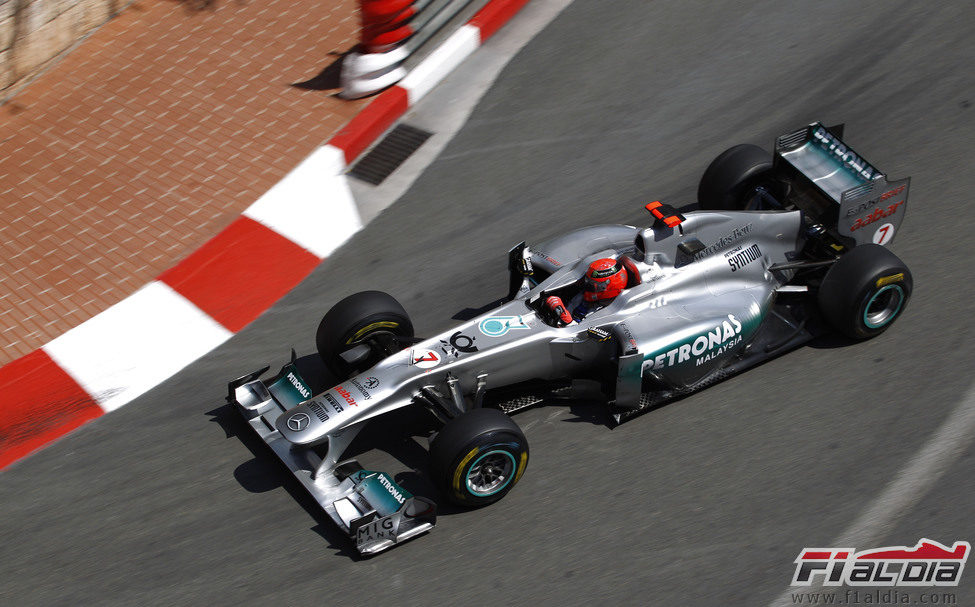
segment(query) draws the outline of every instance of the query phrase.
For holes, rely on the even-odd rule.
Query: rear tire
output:
[[[771,155],[760,147],[749,144],[740,144],[726,150],[712,161],[704,173],[699,184],[698,201],[701,208],[705,210],[761,210],[761,205],[750,196],[756,186],[763,185],[770,188],[774,187],[772,163]]]
[[[316,343],[320,356],[332,373],[343,379],[372,366],[380,360],[404,347],[404,341],[414,337],[414,329],[408,314],[399,302],[389,294],[379,291],[366,291],[351,295],[340,301],[325,314],[316,332]],[[339,354],[360,344],[367,344],[372,351],[365,362],[354,367],[343,360]]]
[[[529,450],[526,438],[516,423],[508,416],[499,410],[482,408],[473,410],[447,422],[431,445],[431,456],[435,480],[450,501],[461,506],[474,507],[486,506],[499,500],[507,494],[519,480],[527,466]]]
[[[824,278],[818,294],[818,304],[827,321],[839,332],[853,339],[861,340],[876,336],[886,330],[903,312],[911,295],[913,286],[912,275],[904,263],[893,253],[882,246],[870,243],[857,246],[844,255],[831,267]]]

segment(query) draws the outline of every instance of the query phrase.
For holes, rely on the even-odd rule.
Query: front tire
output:
[[[379,291],[366,291],[353,294],[340,301],[327,312],[320,323],[316,335],[316,343],[319,354],[331,372],[340,378],[347,378],[372,366],[382,359],[403,348],[403,344],[414,337],[414,329],[408,314],[399,302],[389,294]],[[366,361],[353,367],[340,358],[341,353],[361,344],[369,345],[371,352]]]
[[[829,270],[824,278],[818,294],[818,304],[827,321],[839,332],[853,339],[861,340],[876,336],[889,328],[903,312],[911,295],[913,286],[912,275],[904,263],[892,252],[880,245],[870,243],[856,246],[837,261]]]
[[[774,186],[772,158],[768,152],[757,146],[749,144],[740,144],[726,150],[712,161],[704,173],[699,184],[698,201],[701,208],[705,210],[761,210],[761,204],[752,194],[756,186],[763,185],[770,188]]]
[[[495,409],[475,409],[447,422],[431,445],[431,457],[436,482],[449,500],[458,505],[470,507],[486,506],[499,500],[507,494],[520,479],[527,465],[529,452],[527,440],[518,426],[510,417]]]

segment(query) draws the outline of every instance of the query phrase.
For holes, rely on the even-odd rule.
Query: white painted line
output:
[[[136,398],[228,339],[232,334],[183,297],[162,282],[154,281],[122,301],[50,342],[43,348],[59,366],[81,385],[106,412],[113,411]]]
[[[344,151],[331,145],[324,145],[315,151],[246,210],[243,214],[259,222],[309,251],[321,259],[328,257],[331,253],[362,227],[361,221],[344,173],[345,166]]]
[[[407,90],[408,94],[409,105],[413,106],[462,62],[466,58],[480,46],[480,31],[477,27],[466,24],[454,33],[439,47],[419,64],[398,84]]]
[[[829,545],[834,546],[850,546],[859,549],[872,548],[905,515],[924,498],[936,483],[959,458],[975,437],[975,384],[969,388],[962,401],[929,439],[922,448],[895,477],[862,514]],[[804,587],[791,587],[771,603],[772,607],[793,607],[792,593],[814,591],[822,585],[815,585]]]

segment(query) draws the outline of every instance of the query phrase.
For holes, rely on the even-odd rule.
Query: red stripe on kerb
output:
[[[526,4],[528,0],[494,0],[481,9],[468,23],[480,29],[480,38],[482,42],[486,40],[498,30]]]
[[[830,558],[831,552],[810,552],[804,552],[801,558],[804,560],[809,559],[828,560]]]
[[[879,549],[858,555],[856,559],[890,559],[909,560],[913,559],[936,560],[963,560],[968,547],[967,542],[957,542],[952,550],[927,542],[923,542],[912,549]]]
[[[189,300],[233,333],[237,332],[253,320],[307,276],[320,261],[316,256],[265,226],[245,216],[241,216],[223,231],[205,244],[176,266],[162,274],[159,279]]]
[[[42,350],[37,350],[0,368],[0,469],[19,459],[103,413],[93,399]]]
[[[411,10],[411,6],[414,0],[368,0],[364,2],[360,2],[359,8],[362,21],[366,23],[384,22],[404,11]]]
[[[330,140],[329,144],[344,150],[346,163],[351,164],[360,154],[401,116],[405,113],[409,106],[407,90],[398,86],[394,86],[380,94],[371,102]]]

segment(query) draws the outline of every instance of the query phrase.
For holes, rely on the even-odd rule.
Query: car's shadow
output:
[[[355,560],[361,558],[353,544],[345,534],[340,531],[295,477],[291,475],[270,449],[259,437],[232,405],[227,404],[207,412],[213,422],[217,423],[224,431],[227,439],[239,440],[250,452],[253,458],[240,464],[232,473],[242,488],[251,493],[265,493],[282,487],[303,508],[316,523],[312,529],[325,539],[337,555],[347,556]]]
[[[815,337],[805,345],[811,348],[818,349],[833,349],[849,347],[859,343],[858,341],[834,332],[828,331],[824,331]]]

